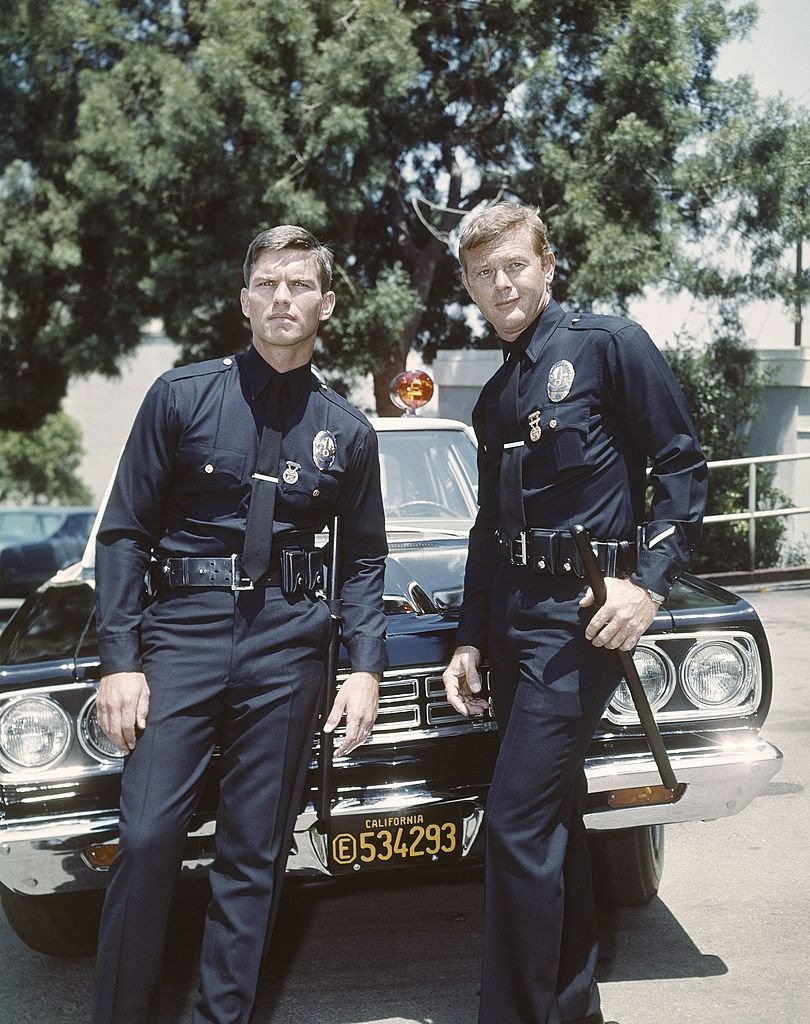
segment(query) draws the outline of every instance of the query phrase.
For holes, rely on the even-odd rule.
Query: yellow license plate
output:
[[[368,870],[389,870],[397,867],[426,865],[461,859],[461,811],[459,805],[444,805],[430,805],[411,811],[339,815],[333,817],[330,822],[328,855],[330,871],[335,874]]]

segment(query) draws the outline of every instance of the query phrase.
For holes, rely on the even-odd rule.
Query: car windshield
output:
[[[62,517],[59,513],[45,513],[33,510],[0,510],[0,536],[30,539],[49,536],[60,524]]]
[[[459,429],[382,430],[378,432],[383,500],[387,519],[455,519],[468,521],[476,515],[475,481],[477,472],[475,444],[465,430]]]

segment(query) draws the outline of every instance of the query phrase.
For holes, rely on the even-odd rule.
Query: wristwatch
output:
[[[659,606],[665,601],[665,597],[657,593],[650,589],[645,588],[648,595],[655,605]]]

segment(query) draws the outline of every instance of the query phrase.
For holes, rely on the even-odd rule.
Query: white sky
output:
[[[759,0],[760,14],[758,24],[747,41],[727,46],[721,52],[717,67],[718,78],[731,78],[747,72],[752,78],[756,89],[763,96],[782,94],[802,106],[810,107],[810,2],[806,0]],[[698,338],[706,336],[707,309],[685,298],[668,301],[653,294],[632,304],[630,314],[642,323],[659,344],[669,342],[678,330],[686,325]],[[744,320],[751,342],[761,348],[792,348],[794,344],[794,325],[780,304],[755,303],[749,309]],[[803,346],[810,346],[810,314],[806,308],[804,314]]]
[[[726,47],[721,53],[718,65],[718,73],[721,78],[728,78],[743,73],[752,74],[757,90],[765,96],[781,93],[805,105],[810,105],[810,60],[807,55],[810,42],[810,4],[805,0],[759,0],[760,13],[758,24],[749,40]]]

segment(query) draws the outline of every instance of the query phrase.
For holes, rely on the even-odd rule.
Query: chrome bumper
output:
[[[765,788],[770,780],[781,768],[783,756],[779,749],[756,735],[744,736],[730,734],[725,739],[721,735],[711,746],[689,751],[668,751],[677,782],[686,784],[685,793],[676,803],[617,809],[591,810],[584,816],[588,830],[607,830],[653,824],[664,824],[685,821],[707,821],[739,813]],[[585,761],[590,794],[661,784],[651,753]]]
[[[775,746],[755,736],[721,739],[699,750],[669,752],[677,781],[687,784],[684,796],[675,804],[589,811],[585,817],[586,826],[593,831],[697,820],[709,820],[738,813],[760,793],[781,767],[782,754]],[[0,822],[0,883],[13,890],[30,895],[102,888],[107,872],[90,867],[81,854],[87,847],[117,840],[117,815],[96,812],[85,815],[48,816],[21,823]],[[650,753],[610,758],[592,758],[585,762],[590,794],[659,784],[660,780]],[[314,810],[308,808],[298,817],[287,873],[305,875],[327,875],[325,839],[317,831]],[[401,813],[441,801],[445,797],[425,790],[409,790],[365,803],[338,801],[332,814],[367,812],[375,815]],[[484,800],[478,795],[465,799],[462,858],[479,854]],[[211,862],[210,852],[184,859],[184,872],[203,872]],[[210,822],[193,835],[199,847],[214,831]]]

